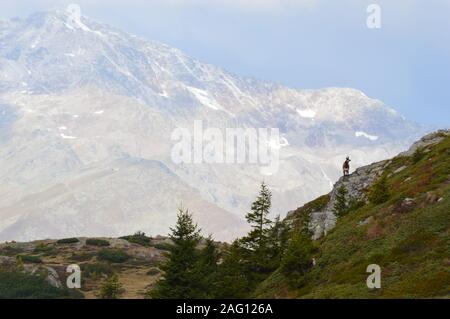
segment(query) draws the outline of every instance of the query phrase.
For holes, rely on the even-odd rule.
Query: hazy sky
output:
[[[361,90],[371,97],[379,99],[396,109],[410,119],[420,122],[450,126],[450,0],[339,0],[129,0],[77,0],[85,15],[135,34],[169,44],[200,60],[220,66],[234,73],[276,82],[297,88],[353,87]],[[75,1],[35,0],[0,1],[0,18],[8,18],[18,16],[24,17],[33,12],[65,7]],[[366,25],[368,4],[377,3],[381,8],[381,29],[369,29]]]

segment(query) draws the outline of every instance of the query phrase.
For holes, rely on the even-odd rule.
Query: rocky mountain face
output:
[[[243,218],[263,178],[273,191],[273,214],[281,214],[330,190],[340,174],[343,159],[348,155],[353,159],[353,168],[392,156],[403,150],[417,136],[422,135],[423,127],[410,122],[393,109],[355,89],[343,88],[329,88],[318,90],[301,90],[234,75],[219,68],[196,60],[178,50],[157,42],[142,39],[85,17],[77,20],[64,11],[36,13],[26,19],[14,19],[0,24],[0,240],[25,240],[74,236],[117,236],[141,230],[151,234],[165,234],[176,219],[177,206],[189,207],[205,233],[214,233],[219,240],[230,240],[246,231]],[[174,143],[170,137],[176,128],[192,129],[195,121],[202,121],[205,128],[279,128],[281,137],[274,147],[279,149],[279,170],[271,175],[262,175],[258,164],[177,164],[170,158]]]

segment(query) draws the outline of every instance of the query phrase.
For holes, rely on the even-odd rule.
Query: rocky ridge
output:
[[[336,195],[339,189],[344,186],[348,192],[348,198],[353,198],[358,200],[367,201],[367,191],[373,184],[384,172],[386,167],[391,163],[393,159],[374,163],[369,165],[358,168],[353,173],[348,176],[343,176],[334,184],[333,189],[327,196],[328,200],[326,204],[321,206],[320,209],[314,210],[309,212],[309,221],[308,226],[313,235],[312,238],[316,240],[326,235],[329,231],[335,227],[337,219],[333,210],[336,200]],[[439,130],[429,134],[414,143],[407,151],[401,153],[396,157],[406,157],[413,156],[418,149],[422,149],[427,153],[427,147],[441,142],[445,137],[450,135],[450,129],[445,130]],[[287,219],[295,219],[297,210],[288,212]],[[406,167],[401,167],[392,174],[398,173]]]

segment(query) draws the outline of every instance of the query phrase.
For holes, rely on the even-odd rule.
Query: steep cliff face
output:
[[[343,186],[347,191],[347,198],[352,198],[360,201],[367,202],[367,191],[373,184],[385,171],[396,158],[409,157],[413,156],[416,151],[422,149],[427,153],[427,147],[437,144],[443,141],[445,137],[450,135],[450,130],[439,130],[439,131],[428,134],[416,142],[406,151],[401,153],[393,159],[382,161],[358,168],[354,172],[348,176],[343,176],[334,184],[333,189],[326,197],[329,200],[324,204],[316,206],[316,209],[309,209],[308,214],[309,225],[308,226],[313,235],[313,239],[316,240],[327,234],[329,231],[335,227],[337,219],[334,210],[338,190]],[[292,211],[288,214],[287,219],[294,219],[305,210],[300,209]],[[407,166],[402,166],[395,169],[390,175],[391,176],[407,168]]]

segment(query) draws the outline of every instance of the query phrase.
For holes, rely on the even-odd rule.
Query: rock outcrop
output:
[[[344,186],[348,192],[348,198],[354,198],[360,200],[366,200],[366,191],[383,172],[385,167],[390,162],[386,161],[376,163],[356,169],[353,173],[348,176],[341,177],[334,185],[333,190],[329,193],[330,200],[324,209],[310,214],[310,218],[309,227],[313,234],[313,239],[318,239],[324,235],[335,226],[337,219],[333,211],[336,200],[336,195],[339,189]]]
[[[359,201],[366,201],[367,191],[370,187],[383,173],[386,167],[390,164],[392,160],[386,160],[358,168],[353,173],[348,176],[341,177],[334,185],[333,189],[329,194],[329,201],[321,210],[310,212],[309,224],[308,226],[313,234],[313,239],[316,240],[327,234],[330,230],[334,228],[337,219],[333,211],[336,200],[336,195],[341,186],[346,187],[348,198],[353,198]],[[440,130],[433,133],[428,134],[415,143],[406,151],[398,155],[398,157],[412,156],[418,149],[426,149],[426,147],[436,144],[442,141],[446,136],[450,136],[450,130]],[[407,166],[402,166],[392,173],[394,174],[401,172]],[[292,217],[295,211],[291,211],[288,216]]]
[[[445,129],[447,130],[439,130],[435,132],[426,135],[419,140],[414,143],[408,150],[399,154],[398,156],[404,157],[405,156],[412,156],[416,150],[420,148],[424,148],[428,146],[436,144],[442,141],[446,136],[450,136],[450,129]]]

